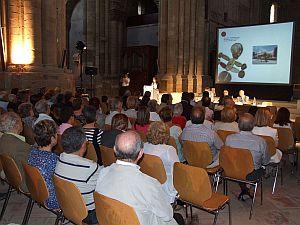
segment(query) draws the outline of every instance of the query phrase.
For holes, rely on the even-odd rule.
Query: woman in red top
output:
[[[148,108],[144,106],[140,106],[137,112],[137,118],[133,127],[133,129],[139,132],[145,133],[146,134],[148,130],[150,123],[150,112]]]
[[[181,115],[183,111],[183,107],[181,103],[177,103],[177,105],[176,103],[174,107],[173,114],[172,122],[175,126],[176,125],[180,126],[182,130],[183,130],[185,126],[187,121],[185,117]]]

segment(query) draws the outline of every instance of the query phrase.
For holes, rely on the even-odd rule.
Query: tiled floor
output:
[[[284,171],[284,183],[282,187],[278,181],[278,187],[274,196],[271,195],[271,190],[273,181],[273,177],[264,181],[264,186],[263,195],[264,193],[263,205],[260,205],[260,200],[258,197],[255,206],[253,217],[251,221],[248,220],[251,201],[249,199],[245,202],[238,201],[236,196],[239,194],[239,187],[235,184],[229,184],[229,195],[231,199],[232,211],[232,219],[233,225],[293,225],[300,224],[300,186],[298,182],[300,175],[300,171],[290,176],[290,171],[287,167]],[[13,193],[6,212],[3,219],[0,223],[1,225],[13,223],[17,224],[21,224],[25,211],[27,203],[26,197]],[[45,210],[35,206],[32,213],[29,223],[31,225],[54,225],[55,217]],[[193,208],[193,219],[187,218],[187,225],[197,225],[195,224],[207,225],[213,223],[213,216],[199,210]],[[219,215],[218,224],[228,224],[228,211],[227,208]],[[0,192],[6,190],[7,186],[0,186]],[[258,189],[257,197],[260,196],[260,189]],[[222,185],[220,185],[219,192],[222,192]],[[2,200],[0,207],[2,207],[3,202]],[[183,210],[181,215],[185,215]]]

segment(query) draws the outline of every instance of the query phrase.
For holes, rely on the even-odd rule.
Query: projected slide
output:
[[[219,29],[218,32],[218,61],[216,79],[216,83],[249,83],[282,84],[289,84],[290,82],[293,34],[293,28],[294,24],[292,22],[288,23],[283,23],[263,25],[239,27]]]

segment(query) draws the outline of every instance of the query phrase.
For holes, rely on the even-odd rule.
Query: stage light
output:
[[[76,49],[80,51],[82,51],[86,49],[86,45],[81,41],[77,41],[76,45]]]

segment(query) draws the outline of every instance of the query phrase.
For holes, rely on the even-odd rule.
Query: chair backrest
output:
[[[138,218],[133,208],[117,200],[110,198],[107,197],[96,192],[94,192],[94,199],[96,207],[96,213],[99,224],[104,225],[140,225]]]
[[[97,163],[97,154],[95,149],[93,145],[93,143],[89,142],[87,142],[86,151],[86,153],[85,158],[89,159]]]
[[[54,149],[56,150],[54,151],[58,154],[62,154],[60,153],[64,152],[61,142],[61,136],[63,135],[59,134],[57,136],[57,143]]]
[[[222,130],[218,130],[216,131],[218,135],[223,142],[224,144],[226,141],[227,136],[232,135],[230,134],[234,134],[237,132],[231,131]]]
[[[268,150],[269,156],[272,156],[276,154],[276,146],[275,142],[273,138],[269,136],[260,135],[266,142]]]
[[[25,181],[28,189],[30,193],[32,199],[36,201],[38,203],[44,205],[45,201],[48,199],[49,195],[48,189],[46,185],[45,181],[40,172],[37,168],[29,165],[25,162],[23,160],[22,165],[24,170],[25,176]]]
[[[211,150],[207,142],[200,142],[184,141],[183,148],[183,153],[184,157],[187,161],[189,165],[202,168],[205,168],[212,162],[213,158]]]
[[[23,128],[22,135],[25,137],[26,141],[29,145],[33,145],[35,144],[34,133],[32,127],[30,127],[25,124],[23,124]]]
[[[173,146],[176,150],[176,151],[178,155],[178,151],[176,143],[175,138],[170,136],[170,137],[167,144]]]
[[[13,158],[7,154],[1,154],[0,157],[0,159],[7,182],[15,189],[18,190],[20,190],[21,185],[22,181],[22,176],[18,167]]]
[[[283,151],[287,151],[289,149],[294,146],[294,142],[293,133],[291,129],[289,128],[276,127],[276,128],[278,132],[278,148]]]
[[[295,127],[295,135],[298,142],[300,141],[300,117],[296,117],[295,120],[294,129]]]
[[[204,201],[208,200],[212,195],[212,191],[210,181],[207,173],[203,168],[195,167],[176,162],[174,165],[173,181],[175,189],[178,191],[180,199],[197,205],[202,205]]]
[[[54,175],[53,178],[56,194],[60,207],[63,212],[64,217],[76,224],[81,225],[82,224],[82,220],[86,218],[88,214],[88,212],[83,198],[78,188],[72,183],[62,179]]]
[[[234,148],[229,147],[224,145],[221,149],[219,157],[220,166],[224,169],[225,176],[237,179],[245,180],[247,175],[253,171],[254,169],[254,164],[252,155],[250,151],[246,149]]]
[[[167,178],[166,173],[162,160],[157,156],[146,154],[144,154],[139,164],[141,172],[142,172],[156,179],[162,184],[163,184],[166,182]]]
[[[109,166],[114,163],[116,162],[116,158],[114,153],[114,149],[106,147],[101,145],[100,148],[101,155],[103,164],[105,167]]]

